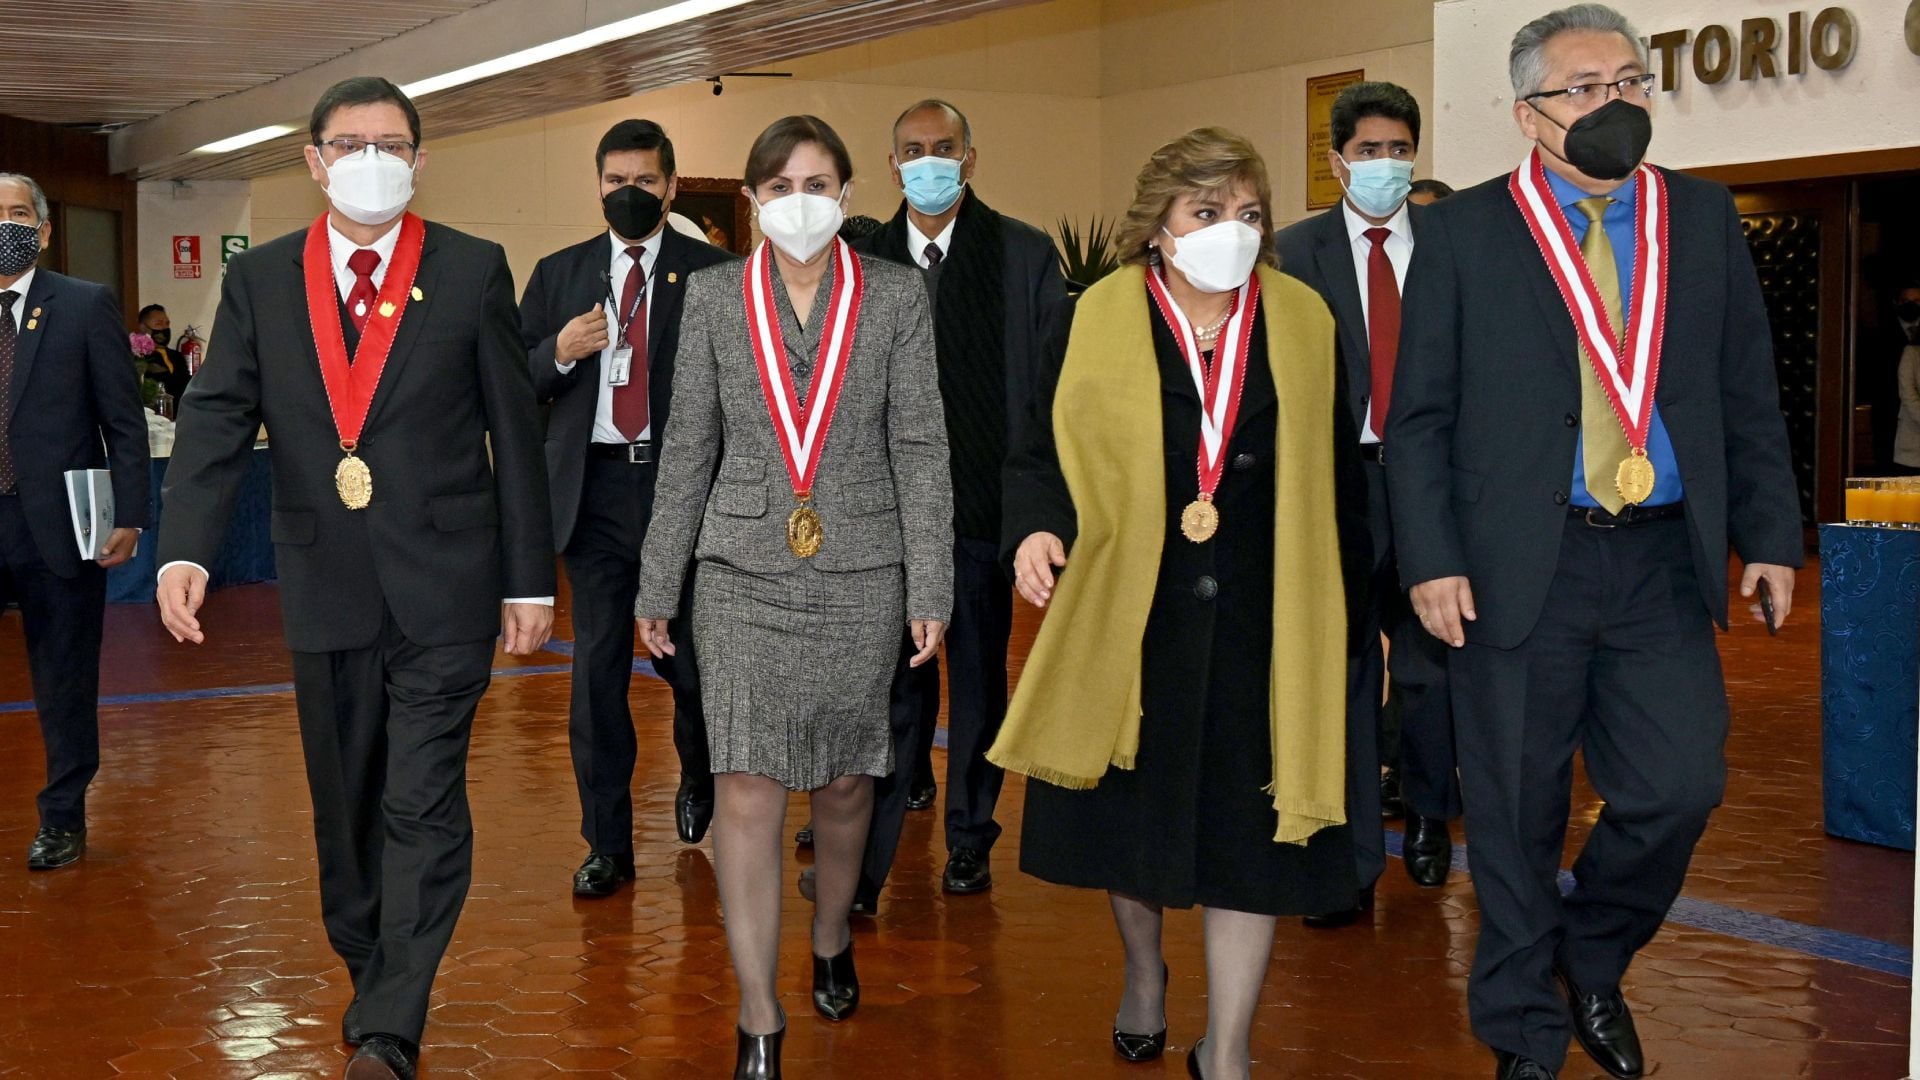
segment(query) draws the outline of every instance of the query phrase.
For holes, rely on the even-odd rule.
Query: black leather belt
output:
[[[1384,443],[1362,443],[1360,448],[1361,456],[1364,460],[1384,465]]]
[[[622,461],[633,464],[650,464],[654,461],[652,446],[649,440],[630,444],[611,444],[591,443],[589,447],[589,457]]]
[[[1684,503],[1676,503],[1651,506],[1626,506],[1619,515],[1611,514],[1604,509],[1575,506],[1569,506],[1569,516],[1591,527],[1606,529],[1628,527],[1684,517]]]

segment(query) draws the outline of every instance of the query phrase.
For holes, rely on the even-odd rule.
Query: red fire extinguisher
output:
[[[190,324],[184,332],[176,348],[186,359],[190,376],[196,374],[202,360],[204,346],[198,328]]]

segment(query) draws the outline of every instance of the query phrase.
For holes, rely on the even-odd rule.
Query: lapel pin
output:
[[[30,317],[26,325],[26,329],[30,331],[37,329],[37,319]]]
[[[35,307],[31,313],[31,317],[38,319],[43,313],[43,309],[39,307]]]
[[[678,279],[677,272],[672,272],[670,271],[667,277],[668,284],[676,284]]]
[[[424,293],[419,287],[415,286],[411,291],[411,299],[417,302],[424,300]]]
[[[379,314],[384,318],[391,318],[396,310],[395,304],[390,301],[382,303],[379,308]]]

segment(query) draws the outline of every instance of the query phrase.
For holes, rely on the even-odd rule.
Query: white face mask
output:
[[[1179,237],[1162,228],[1174,243],[1173,250],[1167,253],[1168,261],[1183,274],[1196,289],[1208,293],[1221,293],[1237,289],[1249,279],[1260,253],[1261,235],[1257,229],[1243,222],[1231,220],[1211,225]]]
[[[363,225],[374,226],[386,223],[404,211],[412,196],[414,188],[414,167],[369,145],[363,150],[340,158],[325,168],[328,178],[327,192],[332,205],[346,217]]]
[[[848,189],[844,188],[839,199],[808,193],[794,193],[761,203],[757,198],[753,200],[758,211],[761,230],[772,243],[797,262],[807,263],[827,247],[844,222],[845,214],[843,202]]]

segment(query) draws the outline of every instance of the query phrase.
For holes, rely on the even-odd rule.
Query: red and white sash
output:
[[[744,292],[749,332],[764,397],[796,498],[803,502],[810,498],[819,461],[839,398],[852,349],[863,292],[863,276],[858,259],[844,242],[835,238],[831,254],[837,270],[811,383],[812,392],[805,408],[800,405],[786,362],[783,334],[773,294],[773,255],[770,242],[764,241],[749,258],[745,273]]]
[[[1613,327],[1579,247],[1547,181],[1543,161],[1537,148],[1510,177],[1510,190],[1566,304],[1581,343],[1633,450],[1645,452],[1661,359],[1669,275],[1667,190],[1664,179],[1655,168],[1642,163],[1631,182],[1637,184],[1633,277],[1627,298],[1629,315],[1624,342]]]
[[[1245,374],[1250,337],[1260,293],[1257,271],[1236,292],[1227,322],[1216,340],[1212,365],[1205,364],[1190,322],[1168,294],[1159,269],[1154,267],[1147,275],[1148,290],[1174,332],[1202,402],[1201,438],[1196,459],[1201,500],[1210,500],[1219,485],[1225,462],[1225,453],[1236,423]]]

